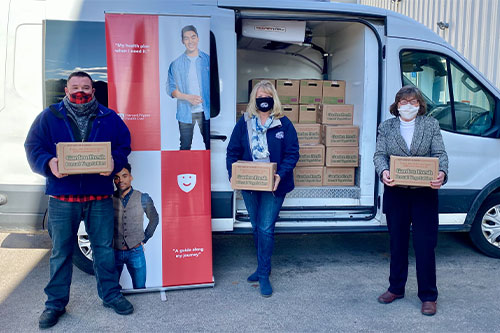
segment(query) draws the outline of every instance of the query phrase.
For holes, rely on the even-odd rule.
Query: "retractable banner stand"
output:
[[[163,240],[163,282],[166,286],[207,283],[212,282],[211,224],[206,222],[211,220],[211,207],[210,196],[206,196],[207,191],[210,192],[210,156],[209,151],[163,151],[162,156],[162,183],[162,191],[169,194],[163,197],[163,222],[162,226]]]
[[[159,216],[159,221],[151,238],[143,245],[146,267],[134,269],[134,277],[145,272],[146,278],[145,288],[135,288],[126,264],[119,279],[124,292],[134,292],[210,286],[214,285],[212,269],[210,162],[209,139],[210,92],[209,43],[210,19],[206,17],[126,14],[105,13],[108,75],[108,93],[109,107],[117,111],[129,128],[132,136],[132,152],[129,157],[132,170],[132,189],[149,195]],[[148,216],[144,213],[143,230],[151,226]],[[133,252],[135,244],[126,244]],[[145,206],[142,201],[135,206]],[[130,225],[135,221],[127,221]]]

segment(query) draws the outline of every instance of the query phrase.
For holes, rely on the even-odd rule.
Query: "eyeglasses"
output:
[[[402,105],[407,105],[409,103],[414,106],[418,105],[419,103],[420,102],[416,99],[408,100],[402,99],[398,102]]]

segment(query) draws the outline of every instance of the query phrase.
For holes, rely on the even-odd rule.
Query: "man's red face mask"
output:
[[[76,104],[84,104],[90,102],[92,99],[92,94],[89,94],[82,91],[78,91],[69,95],[69,101]]]

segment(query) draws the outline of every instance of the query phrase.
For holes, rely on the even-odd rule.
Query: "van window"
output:
[[[493,117],[495,106],[494,99],[480,86],[478,82],[462,69],[452,62],[450,64],[456,119],[456,131],[463,133],[482,134],[492,126],[493,122]]]
[[[404,50],[400,53],[403,85],[414,85],[422,91],[428,107],[427,114],[436,118],[439,122],[442,129],[466,134],[483,135],[492,127],[495,104],[494,98],[467,72],[452,60],[445,56],[429,52]]]
[[[93,78],[96,91],[96,99],[102,104],[107,106],[107,74],[106,55],[105,26],[104,22],[65,21],[45,20],[44,57],[44,65],[45,90],[44,103],[45,107],[61,101],[64,96],[64,89],[68,75],[75,70],[80,70],[88,72]]]

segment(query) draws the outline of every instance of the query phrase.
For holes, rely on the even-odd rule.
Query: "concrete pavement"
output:
[[[69,305],[65,314],[51,331],[78,332],[112,331],[119,332],[181,332],[204,331],[231,332],[266,331],[291,332],[318,331],[459,332],[473,332],[500,331],[500,260],[486,257],[475,249],[465,234],[442,233],[439,237],[437,252],[438,286],[440,292],[437,315],[429,318],[420,314],[420,302],[417,297],[414,256],[410,250],[410,271],[405,298],[388,305],[380,305],[375,298],[386,289],[389,266],[388,234],[357,234],[277,235],[271,279],[275,292],[269,300],[259,296],[258,285],[246,283],[246,276],[255,269],[256,263],[251,236],[215,235],[213,241],[214,274],[216,284],[214,288],[167,292],[167,301],[162,303],[159,293],[136,294],[127,296],[137,310],[131,316],[120,316],[102,306],[97,296],[94,277],[75,269]],[[48,278],[48,263],[50,240],[47,234],[16,234],[0,233],[0,332],[27,332],[38,331],[38,318],[43,309],[45,298],[43,290]]]

